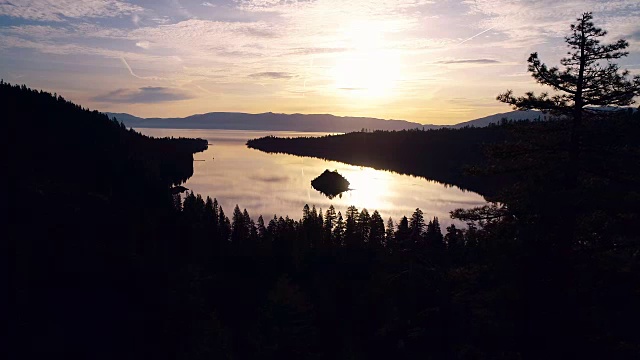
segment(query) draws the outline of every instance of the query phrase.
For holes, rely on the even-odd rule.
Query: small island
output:
[[[350,182],[336,171],[338,170],[330,171],[327,169],[319,176],[313,180],[311,182],[312,187],[325,195],[331,199],[339,195],[343,192],[349,190]]]

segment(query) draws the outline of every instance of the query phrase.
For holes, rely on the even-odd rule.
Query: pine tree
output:
[[[311,219],[315,221],[318,215],[318,212],[314,204],[312,207],[312,209],[310,213]]]
[[[232,230],[231,239],[234,244],[239,245],[243,243],[246,237],[248,218],[245,223],[245,218],[238,205],[236,205],[232,217]]]
[[[394,230],[394,224],[392,218],[390,217],[387,222],[385,233],[385,246],[391,250],[393,251],[393,245],[395,241]]]
[[[336,246],[342,246],[343,244],[346,230],[345,225],[341,212],[339,210],[337,217],[337,218],[334,229],[333,230],[333,240]]]
[[[182,207],[183,211],[183,212],[186,218],[191,220],[195,218],[196,212],[196,197],[192,190],[185,196]]]
[[[246,233],[244,234],[248,235],[251,231],[251,225],[252,220],[246,208],[243,211],[244,225],[245,223]]]
[[[214,198],[213,201],[213,223],[214,229],[217,229],[218,228],[219,220],[219,205],[216,198]]]
[[[444,245],[443,236],[439,222],[438,218],[434,217],[427,225],[425,236],[425,242],[427,246],[430,250],[440,251],[444,249]]]
[[[311,214],[309,205],[307,204],[305,204],[303,208],[303,214],[302,218],[303,224],[307,224],[310,218],[310,214]]]
[[[276,215],[274,214],[273,218],[270,220],[267,226],[267,231],[269,235],[269,236],[272,240],[276,238],[278,235],[278,219]]]
[[[178,192],[178,194],[173,194],[172,197],[172,201],[173,207],[177,212],[181,212],[183,207],[182,206],[182,201],[181,196]]]
[[[257,221],[257,231],[258,241],[262,243],[266,241],[267,234],[267,230],[265,226],[264,220],[262,215],[260,215]]]
[[[201,195],[199,193],[196,197],[196,203],[195,201],[196,209],[196,214],[199,221],[203,221],[202,220],[204,216],[205,208],[205,202]]]
[[[218,231],[220,240],[224,242],[228,242],[230,237],[231,231],[231,224],[228,217],[227,218],[221,206],[219,210]]]
[[[369,228],[370,229],[369,236],[369,243],[372,247],[376,248],[382,246],[384,242],[385,234],[384,222],[382,218],[376,209],[371,216]]]
[[[329,209],[326,211],[324,219],[323,230],[323,240],[325,244],[329,245],[332,241],[332,232],[336,219],[336,214],[334,206],[330,205]]]
[[[316,218],[316,222],[314,225],[314,227],[318,233],[321,233],[322,228],[324,223],[323,219],[323,215],[322,208],[320,208],[318,212],[318,214]]]
[[[348,206],[346,214],[346,226],[344,239],[345,245],[349,246],[353,246],[357,244],[360,240],[358,239],[357,226],[357,219],[359,215],[358,209],[354,206]]]
[[[499,95],[496,100],[510,104],[516,109],[537,109],[572,117],[572,128],[569,149],[570,162],[567,168],[566,180],[568,188],[576,187],[578,176],[577,162],[580,151],[581,127],[587,106],[625,106],[634,103],[634,96],[640,95],[640,76],[636,75],[632,79],[628,79],[628,70],[620,71],[619,66],[610,61],[629,55],[625,50],[629,45],[627,41],[621,40],[611,44],[601,44],[599,39],[608,34],[603,30],[594,26],[591,13],[587,12],[577,19],[577,23],[570,26],[571,34],[564,39],[570,50],[567,56],[559,61],[564,68],[549,67],[540,61],[537,53],[532,53],[528,60],[528,70],[538,83],[551,87],[557,93],[551,96],[546,91],[537,96],[532,92],[527,92],[525,96],[514,97],[511,90]]]
[[[367,208],[363,208],[359,214],[356,220],[356,233],[360,243],[365,242],[365,243],[369,241],[370,231],[370,225],[371,217],[368,212]]]
[[[322,224],[323,226],[321,210],[319,213],[314,204],[310,214],[310,218],[307,236],[308,236],[308,246],[312,248],[316,248],[320,245],[322,237]]]
[[[451,224],[450,226],[446,228],[447,232],[444,237],[445,243],[448,249],[452,251],[457,251],[463,244],[463,235],[461,230],[457,229],[455,225]]]
[[[397,250],[403,250],[411,247],[409,244],[411,234],[411,230],[409,226],[409,222],[406,216],[403,216],[397,225],[397,229],[395,235],[395,245],[397,246]]]
[[[248,234],[249,242],[249,246],[253,248],[250,250],[255,250],[255,248],[258,242],[258,229],[255,223],[252,219],[249,218],[248,226],[249,230]]]
[[[412,242],[418,244],[423,242],[423,235],[425,224],[423,213],[418,207],[414,212],[409,222],[409,226],[411,233],[410,238]]]
[[[211,224],[213,220],[214,216],[214,206],[213,201],[208,195],[205,202],[204,210],[204,214],[205,220],[208,224]]]

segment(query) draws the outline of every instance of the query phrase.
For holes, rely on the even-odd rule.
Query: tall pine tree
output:
[[[640,95],[640,74],[628,79],[629,72],[625,70],[621,71],[616,63],[610,61],[629,55],[625,50],[629,45],[627,41],[621,39],[611,44],[601,44],[600,39],[608,33],[594,26],[592,13],[588,12],[582,14],[570,28],[572,33],[564,39],[569,49],[567,56],[559,61],[563,68],[549,67],[540,60],[537,53],[532,53],[528,59],[528,70],[538,83],[551,87],[554,91],[553,96],[546,92],[536,95],[532,92],[527,92],[525,96],[514,97],[511,90],[499,95],[497,100],[510,104],[517,110],[536,109],[560,115],[570,116],[572,120],[572,127],[569,151],[570,161],[566,178],[568,189],[577,186],[578,174],[577,160],[580,152],[580,142],[583,119],[588,107],[599,106],[626,106],[634,103],[634,96]]]

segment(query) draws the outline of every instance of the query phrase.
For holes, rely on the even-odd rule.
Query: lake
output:
[[[402,216],[410,217],[417,207],[422,210],[427,221],[437,215],[443,227],[453,223],[462,224],[449,218],[449,212],[457,208],[467,208],[487,203],[481,195],[445,185],[422,178],[320,159],[282,154],[270,154],[247,148],[245,144],[248,139],[272,135],[280,137],[311,136],[322,136],[326,133],[288,132],[282,131],[207,130],[193,129],[139,129],[141,133],[156,137],[187,137],[207,139],[210,144],[208,150],[194,155],[194,169],[194,174],[184,186],[203,196],[215,197],[229,217],[237,203],[241,209],[246,209],[255,221],[261,213],[267,222],[274,214],[300,219],[305,204],[326,210],[332,205],[344,215],[347,207],[354,204],[359,210],[365,208],[371,213],[377,209],[386,221],[391,216],[396,223]],[[336,170],[348,180],[352,189],[331,200],[311,187],[311,181],[322,173],[325,169]]]

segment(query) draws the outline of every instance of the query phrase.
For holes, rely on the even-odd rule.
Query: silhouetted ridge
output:
[[[40,182],[36,187],[45,186],[40,180],[47,178],[47,187],[56,182],[65,187],[73,187],[75,191],[85,190],[104,195],[116,194],[121,190],[132,189],[134,193],[141,187],[166,187],[183,182],[193,174],[192,154],[207,148],[207,141],[199,139],[155,139],[127,129],[120,123],[97,111],[92,111],[67,101],[63,97],[29,89],[25,86],[13,86],[3,83],[0,87],[0,94],[4,103],[6,128],[10,148],[13,154],[10,160],[10,167],[15,173],[20,183]]]
[[[393,130],[441,127],[436,125],[423,125],[419,123],[402,120],[387,120],[374,118],[360,117],[339,116],[328,114],[283,114],[270,112],[257,114],[253,114],[234,112],[213,112],[193,115],[182,118],[142,118],[123,113],[110,113],[111,116],[116,116],[128,126],[136,128],[166,128],[189,129],[224,129],[247,130],[296,131],[319,132],[346,132],[367,129]]]
[[[480,128],[444,129],[422,131],[418,130],[359,132],[318,137],[279,138],[272,136],[249,140],[246,146],[267,152],[283,153],[334,160],[350,164],[394,171],[399,173],[420,176],[446,184],[453,185],[485,195],[494,195],[505,181],[501,176],[479,178],[466,175],[465,170],[473,166],[480,166],[486,163],[483,145],[507,140],[509,132],[508,128],[496,126]]]
[[[147,317],[144,313],[162,307],[161,300],[143,301],[155,291],[148,290],[162,279],[143,276],[146,271],[163,272],[162,267],[144,266],[139,259],[152,253],[157,255],[144,260],[160,264],[158,254],[177,253],[176,247],[161,240],[175,236],[172,199],[169,188],[182,183],[193,174],[193,153],[206,149],[207,141],[199,139],[155,139],[138,133],[96,111],[91,111],[55,95],[0,81],[0,97],[3,105],[6,148],[9,153],[5,170],[8,175],[7,227],[5,233],[12,277],[10,301],[15,322],[11,327],[20,359],[76,354],[81,358],[107,358],[134,351],[131,344],[150,350],[139,335],[160,336],[154,328],[163,322],[156,315]],[[160,289],[155,296],[163,300]]]

